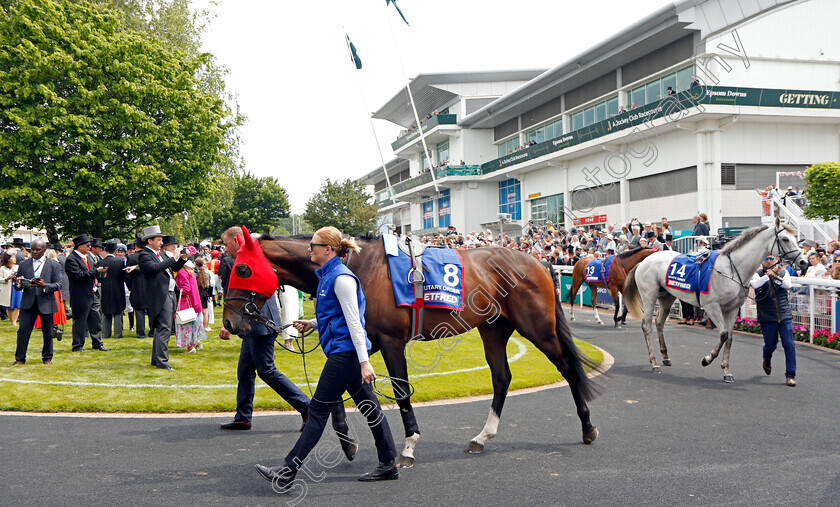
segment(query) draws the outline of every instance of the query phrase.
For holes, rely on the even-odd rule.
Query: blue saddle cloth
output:
[[[696,293],[699,301],[699,293],[707,294],[709,290],[709,282],[711,273],[719,253],[718,251],[712,251],[709,255],[708,259],[701,264],[697,264],[696,261],[698,254],[681,254],[675,257],[668,266],[666,277],[666,286],[680,291]]]
[[[587,264],[585,274],[585,282],[602,282],[607,283],[609,280],[609,273],[613,260],[614,262],[615,255],[611,255],[603,259],[599,258],[593,259]]]
[[[442,248],[428,247],[422,255],[423,273],[425,280],[423,287],[424,298],[422,306],[428,308],[441,308],[459,311],[463,310],[463,265],[457,250]],[[398,255],[386,254],[388,261],[393,290],[397,306],[403,306],[420,307],[415,300],[414,287],[410,282],[411,263],[409,257],[403,251],[398,251]]]

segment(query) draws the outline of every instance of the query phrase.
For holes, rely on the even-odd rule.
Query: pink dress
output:
[[[196,277],[192,275],[185,269],[182,269],[177,272],[175,279],[177,285],[181,292],[177,311],[191,307],[197,312],[197,318],[193,322],[185,324],[176,324],[176,347],[182,348],[199,345],[201,340],[207,339],[202,319],[202,307],[200,299]]]

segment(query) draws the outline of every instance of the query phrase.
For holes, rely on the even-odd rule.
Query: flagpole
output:
[[[390,199],[394,205],[397,201],[394,197],[395,193],[391,185],[390,179],[387,172],[387,168],[375,128],[368,107],[362,85],[360,80],[357,76],[355,79],[358,87],[365,113],[368,118],[380,158],[385,177]],[[357,57],[353,52],[350,46],[350,42],[349,37],[345,30],[345,39],[348,51],[355,58]]]
[[[406,87],[417,127],[419,130],[420,138],[426,158],[429,162],[429,170],[432,175],[432,180],[434,184],[435,192],[438,194],[439,190],[434,168],[423,130],[410,87],[410,82],[406,73],[397,44],[397,42],[389,16],[387,7],[385,11],[386,20],[391,34],[395,49],[403,76],[406,83]],[[423,169],[421,160],[421,173]]]

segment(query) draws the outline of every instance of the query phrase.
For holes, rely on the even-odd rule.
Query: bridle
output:
[[[769,252],[772,256],[774,248],[778,248],[779,254],[776,261],[773,266],[780,264],[783,259],[787,259],[790,253],[797,253],[797,258],[799,254],[797,249],[787,250],[783,248],[779,233],[784,229],[780,227],[774,227],[774,231],[775,237]],[[725,274],[715,268],[715,272],[739,284],[743,292],[745,297],[749,295],[749,281],[745,284],[739,272],[732,259],[730,254],[726,254],[727,258],[729,258],[731,268],[738,278],[736,281],[734,277]]]

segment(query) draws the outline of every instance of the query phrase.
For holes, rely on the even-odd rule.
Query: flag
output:
[[[400,9],[397,5],[396,0],[386,0],[386,6],[392,4],[393,4],[395,8],[403,20],[406,24],[406,25],[410,26],[408,22]]]
[[[362,62],[357,53],[354,44],[350,41],[349,36],[345,33],[346,40],[350,53],[351,61],[358,70],[362,69]]]

